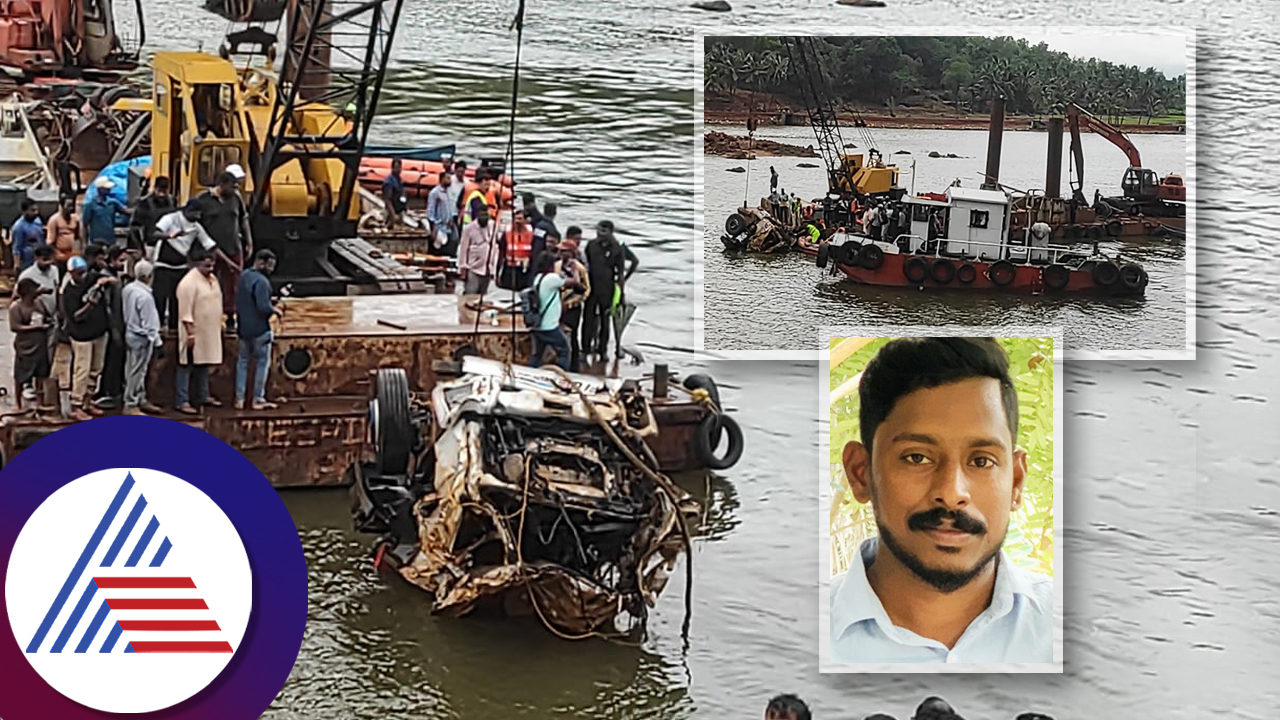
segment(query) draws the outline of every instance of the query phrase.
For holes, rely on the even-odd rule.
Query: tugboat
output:
[[[856,282],[878,286],[978,290],[1036,294],[1096,294],[1112,296],[1142,296],[1149,282],[1148,275],[1140,264],[1101,254],[1095,246],[1092,252],[1049,243],[1049,226],[1037,223],[1018,235],[1009,235],[1011,199],[1004,191],[953,186],[940,196],[903,198],[910,213],[910,233],[898,234],[892,243],[850,232],[836,232],[828,242],[817,245],[816,266],[842,272]]]

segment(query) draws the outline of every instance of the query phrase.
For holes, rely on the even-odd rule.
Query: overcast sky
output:
[[[1026,39],[1033,44],[1044,41],[1051,50],[1064,52],[1073,57],[1084,59],[1093,57],[1118,64],[1135,65],[1141,68],[1153,67],[1172,78],[1186,73],[1186,53],[1187,37],[1180,35],[1154,34],[1140,34],[1132,31],[1109,33],[1091,28],[1082,33],[1071,29],[1055,30],[1052,34],[1023,32],[1010,32],[997,34]]]

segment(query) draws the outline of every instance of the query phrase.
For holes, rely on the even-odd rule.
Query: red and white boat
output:
[[[827,243],[802,243],[801,251],[815,255],[818,267],[842,272],[855,282],[878,286],[968,290],[1037,294],[1095,294],[1113,296],[1143,296],[1149,277],[1142,265],[1096,252],[1048,243],[1049,233],[1037,234],[1029,227],[1021,236],[1009,237],[1010,201],[1004,191],[951,187],[943,196],[902,198],[910,213],[910,232],[899,234],[892,243],[849,232],[836,232]],[[942,231],[931,233],[930,227],[939,220]]]

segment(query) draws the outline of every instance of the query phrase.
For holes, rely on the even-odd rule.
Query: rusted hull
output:
[[[438,379],[432,363],[450,359],[455,351],[470,344],[484,357],[524,359],[529,353],[529,334],[518,330],[481,327],[477,336],[468,327],[416,332],[350,332],[281,334],[276,340],[266,397],[281,403],[278,409],[266,411],[238,411],[231,407],[234,391],[234,360],[239,349],[235,337],[224,337],[224,363],[211,371],[210,393],[225,404],[221,408],[206,408],[198,418],[168,412],[165,417],[199,427],[239,450],[265,474],[277,488],[345,486],[347,468],[374,455],[368,440],[368,392],[371,374],[376,368],[399,367],[406,370],[412,393],[430,393]],[[695,433],[707,409],[691,401],[668,400],[653,402],[653,413],[661,432],[649,442],[664,472],[692,471],[703,467],[696,452]],[[41,438],[75,421],[59,418],[14,417],[0,427],[0,446],[5,462]],[[150,401],[171,408],[174,391],[175,340],[171,337],[166,340],[165,360],[153,363],[148,389]],[[286,365],[304,355],[310,356],[304,370],[300,364],[286,370]]]

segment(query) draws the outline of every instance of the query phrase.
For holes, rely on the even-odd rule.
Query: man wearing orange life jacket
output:
[[[522,210],[515,210],[511,229],[504,233],[502,244],[503,267],[501,273],[500,287],[522,289],[528,286],[529,271],[532,259],[533,230]]]

